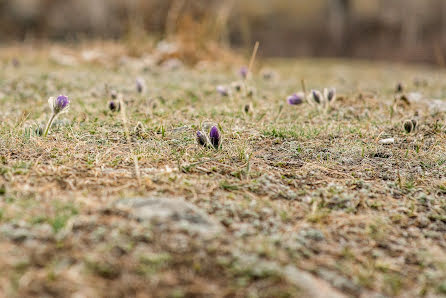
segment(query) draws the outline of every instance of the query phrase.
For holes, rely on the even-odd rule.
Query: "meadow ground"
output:
[[[246,85],[257,88],[251,98],[233,90],[232,96],[224,97],[215,92],[216,85],[228,85],[238,80],[237,65],[228,66],[218,62],[201,63],[193,68],[182,66],[173,61],[158,66],[154,57],[131,58],[100,52],[61,48],[35,50],[20,47],[0,49],[0,297],[296,297],[384,297],[438,297],[446,295],[446,130],[445,122],[446,72],[435,68],[349,61],[291,60],[257,61],[255,74]],[[336,86],[338,98],[330,111],[325,112],[306,104],[291,106],[286,104],[286,96],[301,90],[301,79],[305,79],[306,89]],[[46,123],[50,114],[47,99],[64,93],[71,98],[71,111],[59,117],[46,138],[36,135],[35,128]],[[198,129],[207,131],[215,123],[224,135],[221,150],[203,148],[196,144],[195,134]],[[123,113],[109,111],[108,103],[113,92],[123,95],[128,132],[126,137]],[[274,70],[280,76],[265,80],[259,73],[260,64]],[[403,120],[417,119],[417,129],[409,134],[403,130]],[[134,81],[138,77],[145,79],[146,88],[139,94]],[[394,138],[394,144],[380,144],[380,139]],[[395,94],[397,83],[402,83],[402,92]],[[243,111],[246,104],[253,104],[247,112]]]

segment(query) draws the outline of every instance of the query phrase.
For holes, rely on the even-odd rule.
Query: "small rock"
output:
[[[32,235],[29,230],[19,226],[20,225],[12,224],[4,224],[4,225],[0,227],[0,235],[2,235],[12,240],[12,241],[21,242],[29,238],[32,238]]]
[[[206,213],[194,205],[179,198],[131,198],[119,200],[115,204],[115,206],[120,209],[128,209],[133,217],[139,220],[148,221],[158,227],[169,229],[176,229],[210,235],[217,233],[221,230],[221,226]]]
[[[46,223],[40,225],[35,229],[35,233],[38,239],[43,240],[50,240],[54,238],[54,232],[52,226]]]
[[[393,138],[385,138],[387,139],[383,139],[379,140],[379,144],[387,145],[389,144],[393,144],[395,141],[395,139]]]
[[[166,70],[171,71],[177,70],[183,67],[183,62],[180,60],[176,58],[172,58],[165,61],[161,64],[161,67]]]
[[[322,232],[316,229],[309,228],[309,229],[300,230],[299,235],[307,239],[313,240],[316,241],[321,241],[325,239],[325,238]]]
[[[416,223],[419,228],[423,228],[428,226],[430,224],[430,220],[425,216],[423,215],[419,215],[417,218]]]

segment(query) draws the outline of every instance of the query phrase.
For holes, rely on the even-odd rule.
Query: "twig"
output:
[[[256,41],[250,60],[247,73],[246,76],[246,78],[242,80],[243,84],[244,92],[244,97],[247,97],[248,93],[248,87],[246,83],[246,81],[249,77],[249,76],[252,71],[252,70],[259,46],[259,42],[257,41]]]
[[[30,112],[27,112],[29,113],[25,115],[24,112],[22,118],[21,118],[19,123],[18,121],[18,124],[14,127],[16,128],[22,125],[28,118],[30,114]]]
[[[257,41],[256,41],[253,51],[248,68],[248,72],[247,77],[250,74],[255,60],[259,46],[259,42]]]
[[[131,147],[131,151],[132,157],[134,161],[135,173],[137,179],[138,185],[141,185],[140,171],[139,167],[138,160],[134,151],[134,149],[131,143],[131,140],[128,127],[126,115],[126,110],[124,102],[122,98],[122,96],[119,96],[120,105],[121,109],[121,113],[124,127],[124,131],[126,136],[127,141]]]
[[[306,97],[307,91],[306,93],[306,88],[305,79],[301,79],[301,83],[302,89]]]

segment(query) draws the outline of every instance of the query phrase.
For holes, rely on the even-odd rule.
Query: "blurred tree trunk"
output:
[[[351,19],[350,17],[351,13],[352,0],[328,0],[329,6],[328,5],[329,13],[329,32],[333,47],[334,50],[337,55],[345,55],[348,48],[349,30]]]
[[[441,9],[442,30],[441,28],[442,43],[443,47],[446,47],[446,1],[442,0],[441,5],[442,6],[441,8],[442,10]]]
[[[404,14],[402,17],[402,42],[403,46],[407,49],[412,49],[416,47],[418,43],[419,39],[420,25],[420,17],[416,15],[418,11],[417,0],[406,0],[403,9],[400,11]]]

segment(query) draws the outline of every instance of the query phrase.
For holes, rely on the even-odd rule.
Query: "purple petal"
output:
[[[246,66],[242,66],[244,67],[241,67],[239,71],[240,75],[243,79],[247,79],[246,78],[248,74],[248,68]]]
[[[218,128],[215,126],[214,125],[211,129],[210,134],[210,141],[214,148],[218,149],[218,148],[220,144],[220,134]]]
[[[224,96],[228,96],[229,93],[228,92],[227,88],[224,86],[220,85],[216,87],[217,92],[221,95]]]
[[[57,110],[61,110],[65,109],[68,105],[69,104],[69,100],[67,96],[61,95],[57,97],[56,102],[56,108]]]
[[[298,105],[303,103],[303,95],[300,93],[296,94],[294,94],[288,97],[287,100],[288,104],[293,105]]]

